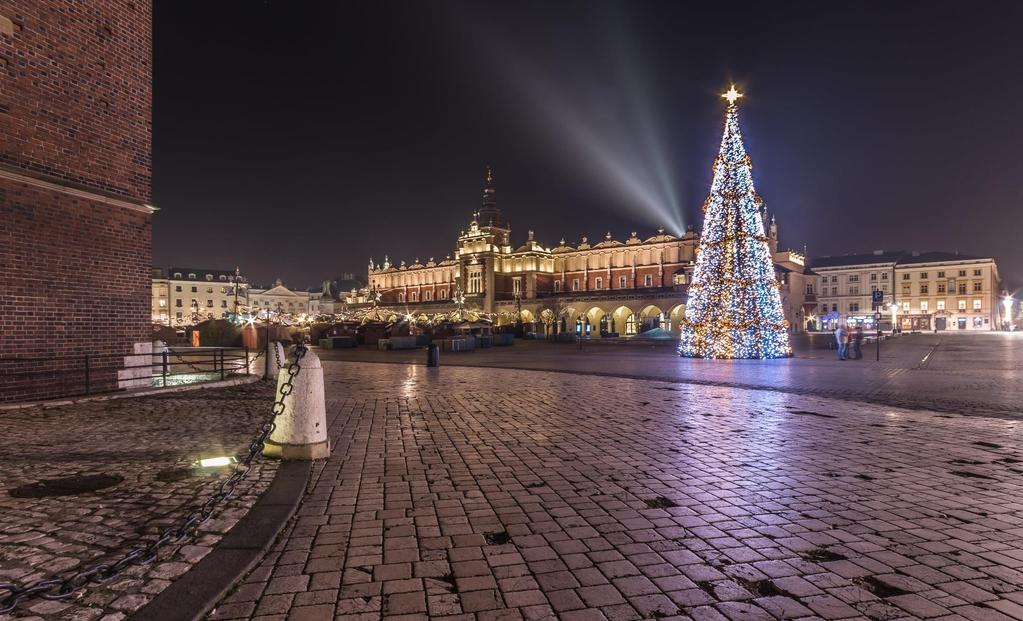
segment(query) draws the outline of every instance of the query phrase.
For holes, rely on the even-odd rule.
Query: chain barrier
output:
[[[294,381],[301,369],[301,360],[308,350],[304,343],[298,342],[295,347],[295,359],[286,366],[288,376],[277,392],[271,415],[259,428],[259,432],[249,445],[249,451],[245,459],[237,464],[231,476],[221,482],[216,491],[207,500],[181,519],[177,526],[171,526],[162,531],[157,539],[149,542],[137,541],[116,560],[111,559],[92,564],[65,578],[53,577],[38,580],[23,586],[12,582],[0,582],[0,615],[12,612],[23,602],[38,597],[43,599],[60,601],[72,598],[76,592],[91,583],[104,584],[119,576],[128,567],[146,565],[156,560],[162,547],[168,545],[176,545],[196,535],[198,527],[214,515],[219,505],[232,496],[237,486],[247,475],[251,469],[253,461],[262,454],[265,442],[276,428],[276,418],[285,412],[284,398],[293,392]]]

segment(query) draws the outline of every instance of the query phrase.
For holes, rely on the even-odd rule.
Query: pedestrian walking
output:
[[[858,324],[855,329],[852,336],[853,342],[853,358],[858,360],[863,358],[862,349],[862,343],[864,336],[863,326]]]
[[[846,360],[846,330],[840,322],[835,329],[835,336],[837,344],[837,354],[838,360]]]

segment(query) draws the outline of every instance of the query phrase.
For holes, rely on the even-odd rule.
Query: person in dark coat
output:
[[[853,359],[863,359],[862,348],[862,344],[864,333],[862,325],[857,325],[852,335],[853,343]]]

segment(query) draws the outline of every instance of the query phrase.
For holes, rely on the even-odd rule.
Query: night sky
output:
[[[846,3],[844,11],[823,3],[543,2],[174,2],[155,3],[154,188],[154,264],[229,269],[238,265],[251,280],[306,288],[346,271],[365,275],[367,260],[443,258],[480,203],[484,166],[494,165],[500,205],[519,244],[531,227],[546,244],[600,239],[609,228],[617,239],[697,223],[720,138],[724,105],[718,96],[733,80],[744,93],[740,118],[758,190],[779,223],[782,245],[821,255],[886,249],[945,250],[994,256],[1009,287],[1023,286],[1023,120],[1021,3]]]

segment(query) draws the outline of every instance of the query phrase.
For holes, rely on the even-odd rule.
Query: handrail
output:
[[[255,359],[247,347],[203,347],[199,348],[168,348],[164,350],[138,354],[110,353],[86,353],[48,357],[0,358],[0,401],[6,393],[27,392],[30,399],[34,387],[45,387],[50,389],[38,391],[51,398],[124,390],[119,387],[120,371],[135,371],[148,368],[148,373],[129,373],[129,380],[151,380],[154,386],[168,386],[168,379],[191,375],[189,383],[200,383],[226,379],[231,376],[250,373],[250,362]]]

